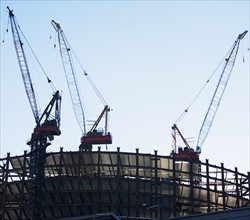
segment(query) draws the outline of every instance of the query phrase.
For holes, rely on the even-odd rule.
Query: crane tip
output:
[[[245,35],[246,35],[248,31],[247,30],[243,32],[244,33],[239,34],[238,38],[239,40],[243,39]]]
[[[7,5],[8,12],[9,10],[9,15],[12,16],[14,16],[13,11],[14,10],[10,10],[10,9]]]

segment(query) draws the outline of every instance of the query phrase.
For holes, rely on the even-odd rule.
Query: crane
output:
[[[200,153],[201,152],[201,148],[207,137],[211,127],[217,111],[222,98],[229,79],[231,75],[237,55],[240,42],[244,37],[247,33],[247,31],[242,32],[244,33],[239,34],[235,42],[234,43],[231,51],[228,58],[225,59],[225,64],[221,75],[215,91],[214,93],[204,120],[200,129],[197,143],[196,148],[196,152]]]
[[[21,72],[24,85],[26,92],[35,120],[36,126],[31,134],[31,138],[26,144],[30,146],[31,150],[27,156],[30,156],[29,167],[29,176],[28,174],[29,182],[28,189],[29,189],[28,212],[28,219],[34,220],[41,219],[41,196],[44,176],[45,176],[44,170],[46,157],[46,149],[51,143],[55,136],[59,136],[61,134],[60,127],[61,98],[59,91],[56,91],[53,96],[49,103],[41,115],[39,113],[35,94],[28,65],[23,46],[24,44],[21,39],[21,30],[16,20],[12,10],[10,10],[8,6],[9,16],[15,49],[19,65]],[[52,113],[53,108],[55,112],[53,117]]]
[[[100,145],[105,144],[112,144],[112,137],[110,132],[108,132],[107,123],[108,125],[108,114],[110,110],[109,106],[105,105],[97,120],[95,120],[94,124],[88,132],[86,126],[86,121],[82,102],[76,77],[70,48],[60,24],[52,20],[51,23],[54,28],[58,34],[58,39],[60,50],[61,57],[67,81],[68,86],[75,115],[79,126],[82,132],[81,142],[79,148],[80,151],[92,151],[92,145],[98,144]],[[101,119],[105,117],[105,127],[104,131],[97,130],[97,127],[101,120]],[[84,71],[84,75],[88,77],[88,74]],[[93,83],[91,80],[92,85],[93,87]],[[94,87],[96,91],[96,87],[94,86]]]
[[[199,133],[195,151],[192,147],[190,147],[188,143],[184,137],[181,133],[176,124],[172,125],[172,134],[174,142],[174,155],[178,158],[185,159],[189,158],[193,158],[198,159],[201,152],[201,149],[208,135],[216,114],[224,93],[228,82],[230,78],[235,62],[238,51],[239,46],[241,41],[247,33],[249,31],[244,31],[243,33],[239,34],[237,38],[234,42],[232,46],[228,56],[225,60],[225,63],[214,93],[201,127]],[[176,151],[176,135],[179,134],[185,145],[184,150],[181,148],[178,149],[178,154]]]

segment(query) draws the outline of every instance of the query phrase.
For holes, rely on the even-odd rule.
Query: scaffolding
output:
[[[204,162],[196,160],[179,160],[175,157],[158,155],[156,150],[153,154],[140,153],[138,148],[135,153],[127,152],[121,152],[119,148],[115,151],[101,151],[100,146],[97,151],[87,152],[64,152],[62,148],[57,152],[46,153],[45,176],[42,185],[42,192],[41,211],[42,219],[56,219],[92,215],[98,213],[113,213],[120,218],[142,218],[161,219],[227,210],[250,205],[250,173],[246,174],[238,172],[237,168],[233,170],[225,168],[223,164],[217,166],[210,164],[208,160]],[[28,219],[29,177],[30,157],[26,150],[22,156],[9,156],[0,159],[0,220]]]

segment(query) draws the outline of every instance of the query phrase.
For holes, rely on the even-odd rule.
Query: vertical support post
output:
[[[176,159],[174,154],[172,161],[173,165],[173,172],[172,170],[173,174],[173,211],[174,213],[173,214],[175,218],[177,214],[176,213],[176,206],[177,208],[176,204],[177,200],[176,191],[177,186],[176,179],[176,165],[175,167],[176,163]],[[171,216],[171,213],[170,214]]]
[[[98,147],[98,164],[97,179],[98,177],[97,182],[98,180],[97,185],[98,201],[98,211],[100,214],[101,210],[101,203],[102,205],[101,200],[101,194],[100,190],[101,186],[101,178],[100,180],[101,176],[101,171],[100,167],[101,161],[101,156],[100,151],[101,147]]]
[[[237,194],[236,203],[236,207],[239,207],[241,205],[239,203],[240,199],[239,186],[238,171],[237,167],[235,167],[235,175],[236,189],[236,196]]]
[[[121,148],[117,147],[117,173],[116,175],[117,179],[116,183],[117,181],[116,192],[116,214],[119,215],[120,215],[120,208],[119,210],[120,204],[120,192],[121,194],[120,190],[121,192],[120,185],[120,149]]]
[[[57,193],[57,205],[56,203],[57,209],[56,208],[57,212],[57,216],[58,218],[62,217],[61,212],[62,211],[61,208],[62,199],[61,197],[61,193],[62,174],[63,157],[63,147],[60,148],[59,166],[58,174],[59,180],[58,178]]]
[[[225,195],[226,197],[225,188],[225,180],[224,169],[224,165],[225,164],[221,163],[221,176],[222,190],[222,198],[223,206],[223,210],[226,210],[226,204]]]
[[[190,185],[190,196],[191,210],[192,215],[194,212],[194,182],[193,167],[193,160],[191,159],[189,159],[189,169]]]
[[[167,210],[169,219],[171,216],[171,209],[172,211],[171,207],[171,203],[172,191],[171,193],[170,188],[171,184],[173,187],[173,180],[172,182],[169,178],[168,183],[168,194],[167,192],[168,200],[168,212]]]
[[[209,213],[211,212],[211,208],[210,195],[210,184],[209,180],[210,182],[209,177],[209,161],[210,160],[206,159],[206,180],[207,196],[207,205],[208,207],[207,212]]]
[[[157,198],[158,194],[158,189],[157,191],[158,187],[158,166],[157,161],[158,163],[157,158],[157,150],[155,150],[154,165],[154,179],[155,185],[154,183],[155,187],[155,198]],[[156,203],[159,201],[156,199],[155,202]]]
[[[10,153],[7,153],[7,159],[6,164],[4,164],[3,171],[3,200],[2,205],[3,203],[2,208],[2,219],[5,219],[6,213],[5,209],[7,193],[7,187],[9,172],[10,157]],[[6,165],[6,168],[4,168],[5,167]]]
[[[250,172],[248,172],[248,191],[249,201],[250,199]]]
[[[157,150],[155,150],[155,154],[154,161],[155,162],[154,171],[155,175],[154,173],[155,179],[154,177],[155,189],[155,203],[157,207],[157,219],[159,220],[161,219],[160,214],[160,207],[159,205],[160,203],[158,190],[159,184],[158,168],[158,159]]]
[[[81,162],[82,152],[79,152],[78,155],[77,171],[77,179],[78,177],[77,186],[77,199],[76,201],[78,205],[77,206],[77,210],[78,210],[77,212],[78,216],[81,216],[81,204],[80,206],[81,202],[80,192],[81,176]]]
[[[24,212],[25,198],[24,192],[25,184],[26,180],[25,182],[26,172],[26,167],[27,155],[27,151],[24,151],[24,158],[22,166],[22,173],[21,188],[21,206],[19,215],[19,219],[23,219],[22,218]]]
[[[139,195],[139,148],[136,148],[136,217],[139,217],[139,206],[140,208],[139,200],[140,202]]]

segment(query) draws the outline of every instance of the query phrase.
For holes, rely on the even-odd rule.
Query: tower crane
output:
[[[44,171],[46,156],[46,148],[50,145],[50,141],[54,140],[54,136],[58,136],[61,134],[60,127],[61,96],[58,90],[53,95],[53,96],[49,103],[41,115],[39,115],[36,98],[33,86],[29,69],[23,47],[24,44],[21,39],[21,30],[16,20],[12,10],[11,11],[8,6],[9,16],[15,49],[24,85],[29,102],[35,119],[36,125],[31,136],[31,138],[26,144],[30,146],[31,150],[29,154],[30,158],[29,165],[29,184],[28,219],[36,220],[41,219],[41,196],[42,192],[43,180],[45,175]],[[55,112],[53,117],[52,113],[53,108]]]
[[[52,20],[51,23],[54,28],[58,34],[58,39],[61,57],[68,86],[75,115],[79,126],[82,132],[81,143],[79,147],[79,151],[92,151],[92,146],[97,144],[102,145],[112,144],[112,137],[110,132],[108,132],[108,114],[110,110],[109,106],[105,104],[104,108],[92,127],[87,132],[86,125],[86,121],[82,102],[76,77],[70,48],[60,24]],[[103,118],[105,118],[105,128],[103,132],[96,129],[98,125]],[[86,72],[84,71],[85,76],[88,76]]]
[[[208,135],[216,114],[222,98],[231,75],[235,62],[238,51],[239,46],[241,41],[247,33],[249,31],[244,31],[243,33],[239,34],[237,38],[234,42],[229,53],[228,57],[225,59],[225,63],[217,85],[211,101],[199,132],[198,138],[195,151],[188,143],[181,133],[176,124],[172,125],[172,134],[174,142],[174,148],[173,153],[176,158],[185,159],[191,158],[198,159],[201,152],[202,145],[203,145]],[[177,153],[176,146],[176,135],[179,134],[185,145],[184,150],[181,148],[179,148]]]

